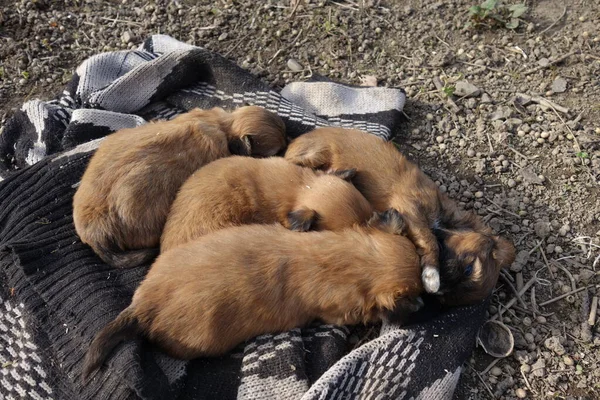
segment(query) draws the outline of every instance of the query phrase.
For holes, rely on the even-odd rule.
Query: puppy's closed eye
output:
[[[243,156],[251,156],[252,152],[252,140],[249,135],[245,135],[240,138],[235,138],[230,141],[228,145],[229,150],[231,154]]]
[[[318,214],[313,210],[312,210],[305,207],[289,212],[287,216],[289,226],[287,227],[291,230],[301,232],[305,232],[310,230],[314,228],[316,223],[318,219]]]

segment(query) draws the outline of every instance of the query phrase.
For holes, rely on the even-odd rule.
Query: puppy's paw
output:
[[[421,297],[418,297],[414,298],[407,298],[403,303],[404,307],[409,311],[412,313],[419,311],[420,309],[424,307],[424,302],[422,298]]]
[[[428,265],[423,268],[422,275],[422,279],[423,285],[425,289],[428,293],[435,293],[439,291],[440,285],[440,277],[438,269],[430,265]]]

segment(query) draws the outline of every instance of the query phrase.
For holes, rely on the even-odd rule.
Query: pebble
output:
[[[465,80],[456,82],[454,94],[460,97],[475,97],[480,95],[482,91],[476,86],[472,84]]]
[[[476,154],[474,150],[473,149],[469,149],[468,151],[467,149],[467,156],[470,157],[474,157]]]
[[[572,366],[574,365],[574,361],[571,357],[567,356],[564,356],[563,359],[564,364],[568,366]]]
[[[546,317],[542,316],[538,316],[537,318],[537,322],[541,324],[545,324],[547,321]]]
[[[560,343],[560,339],[556,336],[552,336],[545,340],[544,344],[546,348],[547,348],[555,353],[560,356],[566,353],[564,346]]]
[[[491,97],[486,93],[482,93],[484,94],[481,96],[480,102],[483,104],[491,104],[493,101]]]
[[[502,373],[502,369],[496,366],[490,370],[490,373],[494,376],[500,376]]]
[[[516,389],[515,393],[518,398],[525,398],[527,397],[527,393],[524,389],[520,388],[517,388],[519,389]]]
[[[477,198],[481,198],[485,195],[484,194],[482,191],[479,191],[475,192],[474,196]]]
[[[218,41],[222,41],[226,39],[227,39],[228,35],[228,34],[229,33],[225,32],[223,33],[218,37]]]
[[[544,133],[543,131],[540,135],[541,138],[545,139],[549,137],[550,136],[549,132],[544,131]]]
[[[134,36],[132,32],[130,31],[126,31],[122,33],[121,37],[121,41],[126,44],[133,42],[134,38]]]
[[[527,364],[522,364],[520,368],[520,370],[524,373],[529,373],[531,370],[531,366]]]
[[[533,375],[539,377],[543,377],[545,374],[545,362],[543,358],[539,358],[532,366],[533,371],[532,372]]]
[[[567,81],[563,78],[561,77],[557,77],[553,82],[551,88],[554,93],[562,93],[566,91],[567,85]]]
[[[436,140],[439,143],[443,143],[444,141],[444,137],[442,136],[438,136],[437,135]]]
[[[510,188],[514,188],[517,184],[517,182],[513,179],[509,179],[507,183],[508,187]]]
[[[294,72],[300,72],[303,70],[303,66],[297,61],[294,59],[289,59],[287,62],[287,67]]]

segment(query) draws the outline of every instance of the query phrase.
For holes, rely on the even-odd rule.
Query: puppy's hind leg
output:
[[[412,219],[406,219],[408,231],[408,236],[415,244],[421,257],[422,275],[423,286],[428,293],[437,293],[440,287],[439,258],[439,246],[436,238],[426,222],[410,220]]]

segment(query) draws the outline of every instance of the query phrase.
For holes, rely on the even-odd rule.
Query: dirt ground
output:
[[[480,26],[464,27],[477,0],[335,1],[237,1],[63,1],[33,0],[14,2],[0,0],[0,119],[3,123],[26,99],[55,97],[81,61],[95,53],[133,47],[149,35],[159,32],[221,53],[277,87],[316,73],[353,84],[376,80],[380,86],[404,87],[409,97],[405,109],[407,120],[394,139],[452,198],[480,214],[493,229],[515,241],[518,261],[502,275],[489,310],[490,317],[497,315],[513,331],[515,351],[507,358],[495,359],[478,347],[463,372],[456,399],[527,398],[600,399],[600,334],[588,322],[591,306],[598,292],[596,268],[600,266],[600,205],[598,198],[600,163],[600,3],[590,0],[525,0],[527,8],[515,30],[484,17]],[[510,286],[523,293],[509,310],[505,307],[515,295]],[[507,0],[495,6],[503,12],[516,2]]]

